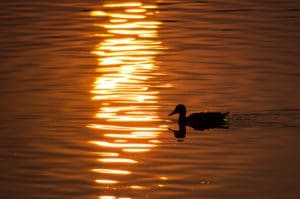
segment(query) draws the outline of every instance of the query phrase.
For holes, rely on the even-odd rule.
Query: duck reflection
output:
[[[171,128],[168,128],[170,132],[173,132],[175,138],[177,138],[177,141],[180,142],[184,141],[184,139],[186,136],[186,126],[184,125],[179,125],[179,130],[175,130]]]
[[[183,140],[186,136],[186,126],[192,127],[195,130],[203,131],[205,130],[217,128],[221,128],[225,129],[229,128],[228,120],[225,118],[228,116],[229,112],[207,112],[193,113],[187,117],[186,116],[186,109],[185,105],[181,104],[178,104],[175,108],[169,115],[170,116],[174,115],[175,114],[179,114],[178,122],[179,130],[176,130],[169,128],[169,132],[170,131],[174,133],[174,137],[178,139],[178,141],[183,141]]]

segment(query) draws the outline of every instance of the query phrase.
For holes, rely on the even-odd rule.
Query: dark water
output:
[[[224,1],[98,1],[26,1],[12,0],[7,2],[1,2],[0,20],[1,24],[0,39],[1,66],[0,71],[1,114],[0,155],[0,198],[8,199],[57,198],[103,199],[148,198],[227,198],[294,199],[299,198],[300,176],[300,143],[300,55],[300,5],[298,1],[256,0],[244,2],[232,0]],[[186,137],[178,141],[167,128],[177,129],[176,118],[167,116],[177,103],[186,104],[189,112],[206,111],[230,111],[229,129],[213,129],[199,132],[188,127]]]

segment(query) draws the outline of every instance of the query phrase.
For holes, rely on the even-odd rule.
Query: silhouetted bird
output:
[[[179,114],[178,124],[182,127],[183,126],[189,126],[197,130],[203,130],[211,128],[228,128],[228,126],[226,126],[226,121],[225,117],[230,113],[228,112],[223,112],[225,113],[219,112],[209,112],[193,113],[187,117],[186,116],[186,107],[182,104],[178,104],[180,105],[177,105],[173,112],[172,112],[168,115],[170,116],[177,113]]]

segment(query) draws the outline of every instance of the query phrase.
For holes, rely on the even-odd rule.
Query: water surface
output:
[[[294,199],[299,197],[299,140],[300,99],[299,16],[300,4],[296,1],[281,1],[277,0],[240,2],[235,0],[199,1],[91,1],[87,2],[70,0],[45,2],[13,0],[1,3],[0,20],[2,28],[0,32],[1,58],[0,78],[1,108],[0,156],[1,160],[0,198],[84,198],[88,199],[161,198],[263,198]],[[176,117],[166,116],[179,103],[187,104],[188,112],[207,111],[230,111],[229,129],[212,129],[199,132],[188,127],[186,137],[177,139],[168,128],[177,129]]]

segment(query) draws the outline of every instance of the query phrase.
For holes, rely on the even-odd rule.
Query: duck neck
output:
[[[180,112],[178,122],[181,124],[185,124],[186,120],[186,111],[182,111],[184,112]]]

